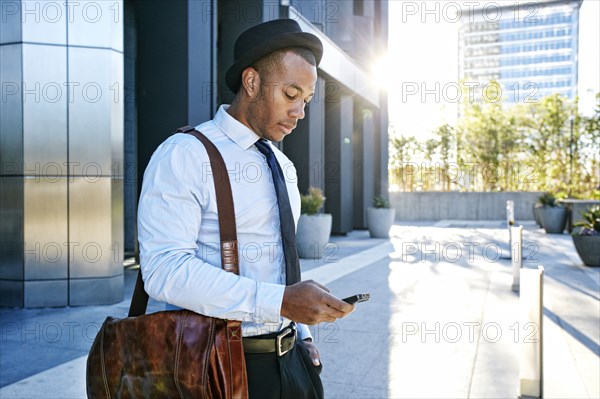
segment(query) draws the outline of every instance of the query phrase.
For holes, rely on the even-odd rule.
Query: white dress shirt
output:
[[[140,247],[140,262],[146,290],[150,296],[158,300],[208,316],[243,321],[243,336],[251,336],[278,331],[290,321],[281,316],[281,307],[285,285],[285,261],[283,252],[277,199],[271,173],[265,158],[254,145],[260,137],[226,112],[228,105],[222,105],[213,119],[195,127],[213,142],[223,156],[231,183],[235,213],[239,253],[239,276],[221,270],[219,229],[215,189],[208,155],[202,143],[192,135],[182,133],[171,136],[156,149],[145,171],[138,210],[138,235]],[[300,201],[296,171],[291,161],[270,143],[284,174],[296,226],[300,213]],[[300,339],[311,337],[307,325],[297,325]]]

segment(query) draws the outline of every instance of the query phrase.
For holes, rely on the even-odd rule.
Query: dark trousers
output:
[[[294,348],[287,353],[280,357],[275,353],[245,354],[247,370],[250,399],[320,399],[324,397],[323,387],[319,376],[322,366],[317,367],[313,365],[307,350],[302,341],[297,341]]]

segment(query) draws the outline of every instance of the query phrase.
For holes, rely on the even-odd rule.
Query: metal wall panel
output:
[[[110,304],[123,301],[124,283],[124,274],[108,278],[78,279],[70,279],[69,284],[70,295],[69,302],[69,306],[76,306]]]
[[[1,16],[0,43],[19,43],[0,46],[2,89],[0,128],[0,241],[1,247],[0,304],[10,306],[68,306],[70,288],[74,304],[108,303],[122,300],[123,290],[123,126],[124,122],[123,51],[123,2],[119,0],[109,2],[83,1],[53,2],[0,0]],[[113,162],[118,166],[114,171],[115,179],[111,178]],[[67,48],[67,43],[81,47]],[[70,33],[67,41],[67,24]]]
[[[111,124],[111,159],[112,161],[111,176],[124,176],[125,171],[124,158],[124,105],[125,101],[124,94],[124,57],[122,53],[110,52],[111,71],[110,80],[110,114],[109,116]]]
[[[0,279],[22,280],[24,275],[23,264],[23,178],[18,176],[1,176],[0,181],[0,264]]]
[[[111,275],[117,275],[123,273],[124,247],[124,178],[111,178],[111,202],[112,206],[111,217],[111,241],[112,245],[111,254],[111,260],[112,264],[111,271]]]
[[[0,279],[0,306],[15,307],[23,307],[24,287],[24,281],[18,281],[4,280]]]
[[[67,176],[67,93],[66,48],[59,46],[46,46],[23,44],[23,122],[24,174],[28,175]]]
[[[0,76],[2,87],[0,105],[0,175],[15,175],[22,174],[23,150],[23,112],[21,92],[22,80],[22,44],[0,46]]]
[[[69,19],[68,35],[69,45],[113,48],[118,51],[123,51],[123,6],[122,1],[117,0],[105,1],[98,1],[79,0],[68,2],[74,11]]]
[[[111,176],[112,152],[112,128],[111,105],[114,93],[111,87],[114,83],[122,85],[122,82],[114,82],[111,75],[112,67],[112,55],[110,50],[101,49],[75,48],[69,47],[69,80],[73,85],[77,85],[73,97],[69,99],[69,151],[70,173],[79,176],[84,175],[90,177]]]
[[[68,280],[35,281],[24,281],[24,306],[29,307],[68,306]]]
[[[68,274],[68,256],[67,205],[67,177],[27,176],[24,181],[23,219],[24,239],[24,280],[41,280],[67,278]]]
[[[12,0],[0,0],[0,14],[2,17],[0,24],[0,44],[20,42],[21,40],[21,8],[19,2]]]
[[[53,1],[23,0],[21,4],[22,42],[32,42],[65,45],[67,37],[66,22],[68,17],[66,6],[64,1]],[[41,63],[43,66],[48,64]]]
[[[116,275],[114,258],[115,244],[112,239],[112,208],[111,177],[87,177],[75,177],[69,179],[69,242],[71,259],[70,260],[70,278],[104,277]]]

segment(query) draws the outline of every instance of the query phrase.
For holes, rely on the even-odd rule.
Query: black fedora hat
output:
[[[241,82],[241,74],[243,70],[250,66],[263,57],[274,51],[288,47],[305,47],[313,52],[318,66],[321,60],[323,52],[323,47],[319,38],[313,34],[302,31],[297,21],[290,19],[279,19],[263,23],[250,28],[240,34],[235,43],[234,48],[234,63],[227,71],[225,77],[225,81],[229,89],[233,92],[237,92]]]

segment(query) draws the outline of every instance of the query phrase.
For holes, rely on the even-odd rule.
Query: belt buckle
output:
[[[282,356],[288,352],[293,348],[295,341],[295,326],[292,325],[291,327],[287,327],[276,337],[277,353],[278,356]],[[283,338],[286,338],[290,333],[294,334],[292,343],[289,348],[285,349],[286,350],[282,349],[282,344]]]

